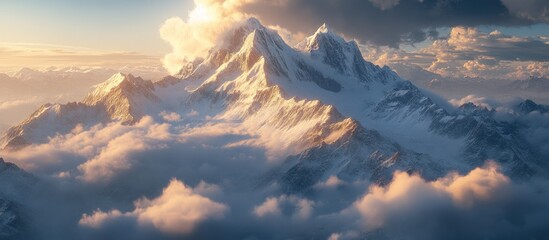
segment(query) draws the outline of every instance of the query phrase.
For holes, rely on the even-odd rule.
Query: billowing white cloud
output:
[[[488,101],[489,101],[487,98],[474,95],[468,95],[460,99],[451,99],[450,98],[449,103],[456,107],[459,107],[467,103],[472,103],[480,107],[483,107],[489,109],[495,108],[489,104]]]
[[[82,172],[81,178],[86,181],[92,182],[107,181],[117,173],[131,168],[132,164],[132,158],[134,155],[147,150],[163,148],[164,142],[171,139],[170,125],[165,123],[161,124],[155,123],[152,118],[147,116],[143,118],[140,122],[133,127],[123,126],[119,123],[111,124],[108,128],[114,132],[113,135],[106,136],[106,145],[100,147],[99,153],[89,160],[79,166],[78,170]],[[77,136],[70,136],[73,142],[79,138],[78,133]],[[97,134],[92,131],[80,133],[83,134]],[[98,134],[106,134],[103,128]]]
[[[187,234],[192,232],[196,225],[208,219],[221,219],[229,209],[226,205],[216,202],[197,193],[191,188],[178,180],[173,179],[158,198],[151,199],[143,198],[135,202],[135,210],[123,213],[118,210],[113,210],[106,212],[98,210],[91,214],[84,214],[79,222],[80,225],[93,228],[101,228],[106,222],[122,218],[128,218],[136,220],[139,225],[146,226],[152,226],[163,232],[173,234]]]
[[[94,211],[91,215],[85,214],[84,213],[82,217],[79,221],[79,224],[83,226],[94,228],[100,228],[103,224],[104,223],[110,220],[122,217],[131,217],[132,214],[125,214],[121,212],[118,210],[112,210],[108,212],[104,212],[98,209],[98,210]]]
[[[167,70],[173,73],[177,73],[185,63],[190,62],[197,58],[204,57],[208,50],[214,46],[219,40],[218,38],[228,29],[237,22],[244,19],[243,15],[235,9],[243,1],[235,0],[228,1],[214,0],[194,0],[195,8],[190,12],[187,20],[176,17],[166,20],[160,29],[160,34],[163,39],[172,45],[173,52],[165,56],[163,62]]]
[[[315,186],[317,188],[332,188],[340,186],[347,184],[336,176],[334,175],[332,175],[325,181],[317,183]]]
[[[171,125],[167,123],[156,123],[151,117],[146,116],[133,126],[124,125],[118,122],[114,122],[106,125],[100,124],[87,128],[79,125],[69,133],[65,135],[55,135],[48,143],[32,145],[18,151],[3,151],[3,155],[27,170],[38,172],[45,170],[59,169],[62,173],[67,171],[66,166],[80,163],[77,174],[70,174],[88,182],[105,182],[118,173],[130,169],[133,165],[133,159],[136,154],[148,150],[165,148],[166,142],[174,139],[170,130]],[[65,172],[64,177],[69,175]]]
[[[499,172],[498,167],[493,163],[488,163],[484,168],[476,168],[466,175],[451,174],[444,178],[431,182],[427,182],[419,176],[410,174],[403,172],[396,172],[392,181],[387,187],[372,186],[367,194],[357,201],[354,205],[363,218],[364,224],[367,228],[371,230],[383,227],[388,222],[396,221],[393,219],[399,214],[411,216],[420,216],[413,214],[425,211],[426,216],[431,211],[437,211],[447,208],[467,209],[477,204],[481,204],[492,201],[500,196],[510,186],[511,182],[506,176]]]
[[[312,215],[313,211],[314,202],[310,200],[303,198],[298,197],[294,195],[282,195],[278,197],[269,197],[261,204],[255,207],[254,206],[253,214],[260,218],[268,216],[280,216],[282,213],[281,207],[282,208],[284,204],[289,204],[295,209],[292,216],[294,219],[298,219],[303,220],[308,219]]]
[[[240,22],[250,17],[258,17],[244,12],[243,13],[242,8],[258,0],[194,0],[194,7],[190,12],[186,20],[176,17],[166,20],[160,29],[160,34],[162,38],[172,46],[173,51],[165,56],[163,60],[164,67],[173,74],[178,73],[184,65],[194,61],[194,60],[205,57],[209,50],[221,41],[226,31],[232,29],[236,23]],[[279,25],[270,25],[269,27],[277,31],[286,40],[291,44],[295,44],[306,36],[303,33],[291,32]],[[276,5],[287,4],[285,0],[277,0],[270,3]]]
[[[433,54],[436,58],[427,69],[444,76],[478,77],[491,78],[503,78],[518,77],[516,72],[522,68],[536,62],[540,64],[548,60],[546,56],[539,54],[539,51],[549,50],[549,46],[541,39],[512,36],[505,35],[498,31],[494,31],[489,33],[484,33],[475,28],[455,27],[451,29],[448,39],[441,40],[437,40],[430,46],[420,50],[420,52]],[[544,77],[549,76],[549,71],[542,71],[528,73],[529,76]]]
[[[160,113],[160,115],[165,121],[172,122],[176,122],[181,120],[181,115],[175,112],[168,112],[164,111]]]

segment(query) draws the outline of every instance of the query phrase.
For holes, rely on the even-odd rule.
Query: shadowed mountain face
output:
[[[12,163],[5,162],[4,159],[0,158],[0,239],[23,239],[29,237],[27,232],[28,228],[29,220],[24,213],[27,209],[21,207],[22,203],[28,202],[24,199],[29,197],[30,191],[37,181],[35,177],[27,173]]]

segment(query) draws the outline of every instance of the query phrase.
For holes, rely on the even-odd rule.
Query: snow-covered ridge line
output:
[[[53,135],[67,133],[80,124],[85,127],[116,121],[131,125],[146,115],[151,116],[157,121],[165,121],[160,115],[165,112],[172,112],[183,117],[173,124],[200,126],[229,123],[254,137],[229,144],[232,146],[251,146],[263,149],[269,158],[281,161],[290,156],[273,180],[288,184],[296,181],[316,181],[335,175],[344,178],[368,178],[374,181],[383,181],[395,169],[420,172],[429,177],[441,176],[449,169],[468,170],[480,165],[488,158],[494,158],[507,165],[504,169],[526,175],[533,173],[536,155],[509,126],[477,113],[470,115],[446,112],[443,106],[411,83],[400,78],[390,68],[377,66],[364,60],[355,42],[349,42],[331,31],[324,25],[296,48],[289,47],[277,33],[263,26],[255,19],[250,19],[238,25],[225,35],[225,41],[211,49],[207,57],[184,66],[178,77],[169,77],[162,81],[153,83],[134,76],[118,73],[98,86],[81,103],[46,105],[21,124],[11,129],[3,139],[3,147],[16,148],[29,144],[44,143]],[[295,176],[296,168],[313,174],[297,174],[312,177],[307,180]],[[435,151],[442,148],[449,151]]]

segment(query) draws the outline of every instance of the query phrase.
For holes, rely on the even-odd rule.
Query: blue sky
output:
[[[142,52],[150,54],[162,54],[170,51],[171,47],[161,39],[158,32],[161,24],[170,17],[177,16],[185,18],[193,4],[191,0],[74,0],[1,0],[0,5],[0,42],[10,42],[41,43],[85,47],[104,50],[133,51]]]

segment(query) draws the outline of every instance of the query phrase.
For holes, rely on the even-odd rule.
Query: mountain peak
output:
[[[356,78],[364,82],[377,81],[386,82],[390,80],[394,80],[399,78],[388,68],[381,68],[363,59],[362,54],[355,41],[347,41],[341,36],[332,31],[327,24],[322,24],[314,34],[308,37],[295,47],[302,51],[310,54],[311,58],[318,60],[334,68],[338,73]]]
[[[144,113],[137,111],[141,107],[145,105],[149,102],[157,102],[161,100],[154,94],[155,87],[151,81],[144,80],[140,77],[136,77],[130,74],[117,73],[106,81],[96,86],[95,90],[84,99],[83,103],[87,105],[92,106],[100,104],[105,106],[109,115],[113,119],[118,119],[124,122],[132,122],[138,120]]]
[[[102,96],[108,94],[114,89],[125,84],[126,83],[133,85],[144,85],[148,82],[139,77],[136,77],[131,74],[126,74],[119,72],[112,76],[107,80],[104,82],[97,85],[96,85],[95,89],[93,93],[95,95]]]
[[[110,78],[104,82],[98,85],[97,85],[96,89],[101,91],[102,92],[107,93],[111,90],[117,86],[119,86],[122,82],[126,80],[131,76],[132,79],[133,77],[134,76],[124,74],[120,72],[119,72],[115,74]]]
[[[517,106],[516,104],[515,111],[517,111],[518,113],[527,114],[536,111],[542,114],[549,112],[549,107],[541,104],[538,104],[533,101],[529,99],[524,100],[526,101],[520,102]]]
[[[318,44],[319,41],[323,41],[325,40],[322,40],[327,38],[332,40],[341,44],[348,44],[343,37],[342,37],[334,32],[326,23],[323,23],[317,30],[314,34],[306,39],[307,45],[307,49],[315,48],[315,44]]]
[[[30,76],[31,76],[38,73],[38,71],[25,67],[23,67],[18,71],[13,74],[12,77],[22,80],[26,80],[30,78]]]
[[[260,23],[260,21],[259,20],[253,17],[251,17],[246,20],[245,21],[244,25],[250,29],[261,29],[265,27]]]
[[[219,67],[230,59],[233,55],[239,51],[247,38],[250,34],[257,30],[263,31],[267,29],[256,19],[252,17],[240,22],[235,25],[221,36],[221,40],[209,52],[207,57],[191,63],[187,63],[182,66],[179,76],[182,78],[187,78],[194,74],[195,79],[198,75],[202,75],[207,72]]]
[[[323,23],[317,30],[315,34],[324,33],[333,33],[332,29],[325,23]]]

